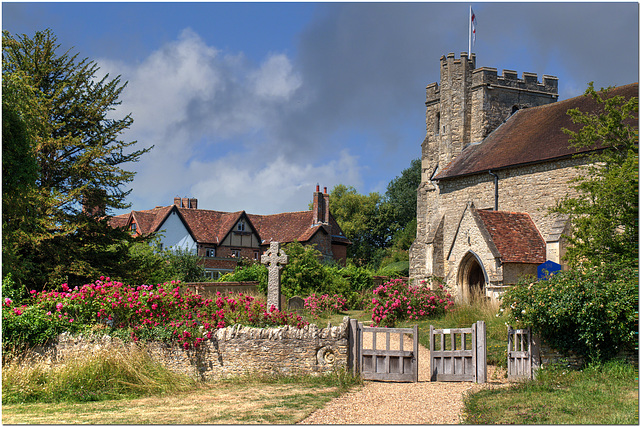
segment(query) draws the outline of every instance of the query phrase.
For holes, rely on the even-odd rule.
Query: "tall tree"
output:
[[[421,182],[422,163],[420,158],[411,161],[410,166],[402,171],[400,175],[395,178],[388,184],[384,199],[384,202],[389,204],[394,213],[394,218],[400,229],[404,229],[407,224],[416,219],[417,213],[417,189]]]
[[[591,154],[594,163],[583,167],[586,173],[574,181],[578,196],[574,198],[565,197],[550,211],[569,215],[572,222],[572,235],[568,237],[570,244],[567,250],[566,257],[571,266],[583,265],[589,267],[617,263],[636,268],[638,264],[638,97],[627,98],[612,95],[609,88],[596,92],[591,82],[584,95],[591,97],[600,107],[597,112],[583,112],[577,109],[567,111],[573,122],[582,125],[578,131],[564,130],[571,137],[570,142],[575,148],[594,147],[603,149]]]
[[[26,139],[36,164],[34,197],[38,203],[31,205],[28,213],[34,222],[46,226],[46,232],[33,232],[29,241],[17,237],[9,239],[16,254],[14,265],[5,265],[5,269],[19,269],[30,262],[39,264],[32,272],[39,272],[41,276],[31,276],[31,287],[41,287],[47,281],[69,278],[84,280],[101,267],[97,254],[113,253],[113,236],[106,220],[98,220],[112,209],[127,208],[125,185],[133,180],[134,173],[122,167],[128,163],[137,161],[149,149],[137,150],[132,147],[137,142],[120,140],[121,133],[132,124],[131,115],[115,119],[111,113],[120,103],[118,99],[125,87],[120,78],[100,77],[98,64],[88,59],[80,59],[69,51],[59,54],[60,46],[50,30],[44,30],[30,38],[25,35],[15,37],[3,31],[3,106],[6,92],[11,93],[11,99],[7,98],[15,113],[29,129]],[[3,229],[19,221],[14,210],[3,212]],[[19,173],[20,164],[3,163],[3,175]],[[20,136],[13,136],[12,146],[17,146]],[[124,247],[114,252],[125,253]],[[49,259],[57,259],[53,265]],[[102,238],[108,233],[110,238]]]
[[[358,265],[365,265],[370,263],[378,250],[382,247],[381,243],[384,237],[379,235],[380,224],[379,209],[382,197],[377,193],[373,192],[368,195],[359,194],[354,187],[338,184],[330,192],[331,202],[330,207],[332,215],[340,225],[345,234],[353,243],[348,250],[348,256]]]

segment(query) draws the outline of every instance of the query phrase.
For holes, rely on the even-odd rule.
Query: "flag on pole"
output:
[[[474,45],[475,45],[476,37],[476,23],[477,23],[475,15],[470,5],[469,12],[469,48],[468,52],[471,56],[473,44]]]
[[[476,25],[477,23],[475,15],[471,7],[470,8],[471,24],[472,36],[472,40],[474,45],[475,45],[476,37]]]

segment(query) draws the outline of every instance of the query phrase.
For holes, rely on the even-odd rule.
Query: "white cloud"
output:
[[[273,129],[286,119],[287,111],[298,109],[304,105],[298,92],[304,88],[304,82],[286,55],[272,52],[261,64],[253,65],[240,53],[227,54],[207,44],[195,33],[187,28],[176,41],[165,45],[135,65],[99,60],[104,71],[117,70],[128,83],[117,114],[132,113],[134,124],[124,137],[138,141],[140,147],[155,145],[154,149],[133,167],[136,172],[131,199],[135,210],[170,204],[175,196],[187,196],[199,198],[199,207],[227,211],[244,210],[254,213],[269,213],[305,209],[317,181],[328,187],[343,182],[360,183],[357,159],[344,151],[337,157],[323,160],[290,152],[293,145],[300,152],[304,147],[274,136]]]
[[[193,162],[188,174],[203,177],[191,186],[190,193],[199,200],[199,207],[207,209],[229,211],[245,210],[250,213],[261,214],[306,210],[316,184],[330,188],[342,182],[351,182],[356,185],[361,183],[357,157],[352,156],[346,150],[339,153],[337,158],[324,164],[315,165],[310,163],[301,164],[292,162],[283,156],[279,156],[271,162],[262,162],[251,159],[243,161],[240,156],[218,160],[212,163]]]
[[[288,58],[281,53],[276,55],[271,55],[262,65],[259,70],[253,72],[250,78],[253,80],[254,90],[259,97],[268,99],[273,98],[278,99],[287,99],[301,86],[302,82],[300,76],[293,73],[293,68]]]

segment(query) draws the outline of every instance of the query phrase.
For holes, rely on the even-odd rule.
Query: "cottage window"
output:
[[[244,230],[245,232],[245,222],[242,220],[238,222],[237,227],[237,231],[243,232]]]
[[[239,249],[231,249],[231,257],[236,258],[240,258],[241,254],[241,250]]]
[[[215,248],[209,248],[207,249],[206,250],[206,257],[215,257]]]
[[[132,223],[130,228],[131,232],[132,236],[133,235],[137,234],[137,225],[136,223]]]
[[[254,260],[259,260],[260,258],[259,252],[258,250],[254,250]]]

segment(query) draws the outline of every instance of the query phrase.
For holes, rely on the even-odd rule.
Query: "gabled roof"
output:
[[[232,229],[236,223],[243,215],[245,211],[233,212],[224,212],[209,210],[182,208],[176,207],[190,229],[196,241],[202,243],[219,244]]]
[[[562,127],[575,131],[581,127],[573,123],[566,111],[576,108],[583,112],[596,112],[599,106],[590,96],[583,95],[567,100],[536,107],[527,108],[519,110],[481,142],[467,146],[457,157],[437,174],[433,179],[438,180],[497,170],[510,167],[542,162],[571,156],[579,152],[588,152],[593,148],[586,148],[579,151],[569,146],[569,136],[563,132]],[[627,99],[638,96],[638,82],[612,89],[607,96],[621,95]]]
[[[479,218],[501,256],[502,262],[509,263],[527,263],[540,264],[546,262],[546,246],[545,242],[530,216],[526,213],[518,213],[501,211],[483,210],[476,210],[477,217]]]
[[[331,235],[333,242],[337,243],[350,244],[349,240],[345,237],[341,229],[331,214],[329,226],[317,224],[313,224],[313,211],[302,211],[300,212],[293,212],[270,215],[247,215],[253,224],[262,239],[264,244],[268,244],[270,241],[287,242],[291,242],[295,240],[302,242],[308,241],[318,232],[324,232]]]
[[[318,232],[323,232],[331,235],[332,242],[340,244],[351,244],[333,217],[331,215],[329,225],[313,224],[313,211],[308,211],[263,215],[248,214],[244,211],[234,212],[227,212],[179,207],[172,205],[165,207],[157,207],[153,210],[133,211],[131,213],[112,217],[109,224],[113,227],[128,226],[131,217],[135,218],[141,233],[146,234],[157,232],[173,209],[179,214],[187,229],[198,243],[215,244],[222,242],[241,217],[246,217],[249,225],[255,230],[261,239],[263,244],[269,244],[272,240],[284,243],[296,240],[302,242],[308,241]]]

